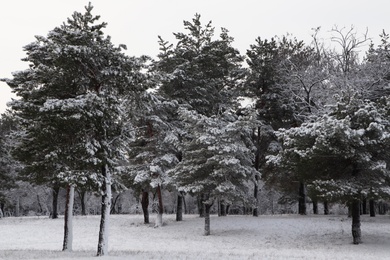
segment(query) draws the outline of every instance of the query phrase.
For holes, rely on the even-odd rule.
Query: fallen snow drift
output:
[[[390,216],[380,216],[373,218],[362,216],[362,228],[363,244],[357,245],[352,245],[351,228],[351,220],[343,216],[306,216],[286,215],[253,217],[249,216],[231,216],[223,217],[211,216],[211,236],[206,237],[202,235],[204,219],[191,215],[184,215],[183,222],[176,222],[173,215],[164,215],[164,226],[160,228],[153,228],[154,224],[143,225],[143,215],[113,215],[110,222],[109,255],[101,259],[390,259]],[[52,220],[45,217],[34,217],[6,218],[0,219],[0,259],[95,259],[97,245],[99,225],[99,216],[76,216],[74,220],[74,235],[73,252],[61,252],[63,235],[63,219]],[[151,218],[151,223],[153,223],[154,214]]]

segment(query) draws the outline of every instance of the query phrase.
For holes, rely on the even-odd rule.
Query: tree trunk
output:
[[[299,210],[299,214],[302,215],[306,215],[306,193],[305,184],[302,182],[300,182],[299,185],[299,204],[298,202]]]
[[[162,218],[163,212],[163,204],[162,200],[161,187],[159,183],[157,187],[158,205],[158,212],[156,220],[155,227],[161,227],[163,224]]]
[[[204,202],[204,195],[203,193],[199,195],[198,196],[197,200],[198,208],[199,216],[201,217],[205,217],[205,206],[203,202]]]
[[[380,215],[384,215],[386,214],[388,210],[388,206],[386,202],[382,201],[381,200],[378,204],[377,209],[378,207],[378,214]]]
[[[313,198],[312,204],[313,202],[313,214],[318,214],[318,201],[314,199]]]
[[[177,199],[177,204],[176,217],[176,221],[182,221],[183,219],[183,194],[180,192],[178,192]]]
[[[217,201],[217,207],[218,217],[222,216],[221,215],[221,208],[220,210],[221,202],[219,198]]]
[[[323,203],[324,207],[324,215],[328,215],[329,213],[329,205],[328,201],[325,200]]]
[[[86,212],[86,197],[87,191],[83,190],[82,189],[79,193],[81,206],[81,214],[82,216],[86,216],[87,215]]]
[[[221,212],[221,216],[224,217],[226,216],[226,206],[224,201],[221,201],[221,210],[220,208]]]
[[[231,205],[226,205],[226,214],[228,215],[229,214],[230,206]]]
[[[180,192],[182,193],[182,200],[184,208],[184,214],[189,214],[188,211],[186,203],[185,196],[184,192]]]
[[[211,205],[209,204],[205,204],[205,222],[204,235],[206,236],[210,235],[210,211]]]
[[[111,199],[112,195],[111,188],[111,175],[108,169],[107,165],[102,165],[102,174],[104,178],[104,184],[102,188],[103,193],[102,198],[101,219],[100,223],[99,236],[97,254],[97,256],[103,256],[108,254],[108,238],[109,220],[111,204]]]
[[[367,199],[365,198],[363,198],[362,203],[362,214],[364,214],[364,215],[368,214],[367,207]]]
[[[54,219],[58,218],[58,199],[59,195],[60,187],[57,183],[52,189],[53,189],[52,195],[53,199],[52,204],[52,209],[51,218]]]
[[[372,199],[369,200],[369,205],[370,217],[374,217],[376,216],[375,211],[375,201]]]
[[[352,222],[352,228],[353,244],[360,244],[361,242],[361,230],[360,225],[361,227],[360,218],[360,201],[358,200],[353,200],[351,204]]]
[[[73,221],[72,223],[73,218],[73,214],[74,194],[74,186],[72,185],[68,185],[67,190],[66,199],[66,203],[64,221],[64,230],[63,251],[72,251],[73,235]]]
[[[4,212],[3,214],[4,210],[4,205],[3,207],[4,203],[0,203],[0,218],[3,218],[4,216]]]
[[[254,217],[258,217],[258,183],[259,179],[258,175],[255,176],[254,189],[254,202],[255,204],[253,210],[253,215]]]
[[[149,195],[147,190],[142,190],[142,194],[141,203],[142,208],[144,217],[144,224],[149,224],[149,213],[148,209],[149,205]]]
[[[257,137],[255,134],[255,130],[253,130],[252,138],[256,141],[257,151],[256,149],[255,158],[254,166],[257,171],[259,171],[260,167],[260,143],[261,129],[259,126],[257,129]],[[254,217],[258,217],[258,203],[259,205],[258,196],[258,184],[260,177],[256,173],[255,177],[254,186],[254,202],[255,204],[252,212]]]
[[[111,207],[110,214],[119,214],[120,212],[120,207],[118,207],[118,211],[116,206],[118,201],[121,196],[121,194],[117,194],[119,195],[115,196],[115,199],[113,199]]]

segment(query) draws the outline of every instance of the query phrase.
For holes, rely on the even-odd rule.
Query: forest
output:
[[[90,3],[83,13],[76,12],[65,22],[24,47],[27,68],[13,73],[13,77],[3,79],[17,96],[0,119],[0,218],[27,215],[44,215],[54,219],[64,213],[64,251],[72,251],[72,215],[100,214],[97,256],[107,255],[109,214],[142,213],[145,223],[149,223],[149,211],[157,212],[156,227],[163,226],[163,213],[176,213],[176,221],[181,221],[185,213],[198,214],[204,218],[204,236],[211,235],[210,214],[238,214],[251,215],[291,213],[305,214],[332,214],[332,206],[340,205],[350,217],[353,245],[362,243],[360,214],[386,214],[390,192],[389,155],[390,133],[390,36],[383,31],[380,45],[373,45],[366,33],[360,34],[353,28],[332,27],[331,47],[319,37],[320,27],[312,29],[312,42],[306,43],[289,35],[264,39],[258,36],[243,55],[234,46],[234,39],[224,27],[217,34],[212,22],[203,22],[199,13],[184,23],[183,32],[173,32],[175,42],[170,42],[158,35],[159,53],[156,58],[129,56],[125,44],[115,46],[103,30],[108,25],[92,13],[93,7]],[[363,57],[361,51],[363,46],[369,46]]]

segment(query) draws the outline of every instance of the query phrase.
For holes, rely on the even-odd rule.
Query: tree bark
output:
[[[226,205],[224,200],[222,199],[218,199],[218,216],[226,216]]]
[[[230,208],[230,207],[229,203],[227,206],[226,204],[226,213],[228,216]]]
[[[253,132],[253,139],[256,140],[256,144],[257,148],[255,155],[255,159],[254,166],[257,171],[259,171],[260,167],[260,138],[261,134],[260,127],[258,127],[257,130],[257,137],[255,134],[255,129]],[[258,217],[258,203],[259,205],[258,196],[258,183],[260,178],[258,174],[255,175],[254,188],[254,200],[255,204],[252,212],[254,217]]]
[[[104,184],[102,188],[103,193],[102,198],[101,219],[100,223],[99,236],[97,254],[97,256],[103,256],[108,254],[108,238],[109,220],[111,204],[112,191],[111,190],[111,175],[108,169],[107,165],[102,165],[102,174],[104,178]]]
[[[360,225],[361,227],[360,218],[360,201],[358,200],[353,200],[351,204],[352,222],[352,228],[353,244],[360,244],[361,242],[361,230]]]
[[[86,197],[87,191],[83,190],[82,189],[79,193],[81,206],[81,214],[82,216],[86,216],[87,215],[86,212]]]
[[[328,215],[329,213],[329,205],[328,201],[325,200],[323,203],[324,207],[324,215]]]
[[[211,205],[209,204],[205,204],[205,220],[204,235],[206,236],[210,235],[210,211]]]
[[[370,217],[374,217],[376,216],[375,211],[375,201],[374,199],[370,199],[369,201],[369,205]]]
[[[177,199],[177,204],[176,217],[176,221],[182,221],[183,219],[183,194],[180,192],[178,192]]]
[[[182,192],[182,199],[184,210],[184,214],[189,214],[188,211],[186,203],[185,196],[184,192]]]
[[[149,205],[149,196],[148,191],[143,189],[142,192],[141,204],[143,212],[144,218],[144,224],[149,224],[149,213],[148,209]]]
[[[72,251],[73,235],[73,221],[72,223],[73,218],[73,214],[74,194],[74,186],[72,185],[68,185],[67,190],[66,199],[66,203],[64,221],[64,230],[63,251]]]
[[[52,189],[53,189],[52,195],[53,199],[52,204],[52,209],[51,218],[54,219],[58,218],[58,199],[59,195],[60,187],[57,183]]]
[[[221,201],[220,206],[220,216],[226,216],[226,206],[224,202],[225,201]]]
[[[204,195],[203,193],[199,195],[198,196],[197,200],[198,208],[198,212],[200,217],[205,217],[205,204],[203,203],[204,201]]]
[[[116,214],[120,213],[120,207],[117,208],[119,208],[118,211],[116,206],[118,201],[121,196],[121,194],[117,194],[115,197],[115,199],[113,199],[111,207],[110,214]]]
[[[387,203],[383,202],[385,201],[380,201],[378,204],[377,209],[378,207],[378,214],[380,215],[384,215],[386,214],[388,210],[388,206]]]
[[[258,186],[259,176],[257,175],[255,176],[254,189],[254,198],[255,204],[253,210],[253,215],[254,217],[258,217]]]
[[[302,182],[300,182],[299,185],[299,202],[298,200],[299,214],[302,215],[306,215],[306,193],[305,184]]]
[[[368,214],[367,207],[367,199],[365,198],[363,198],[362,203],[362,214],[364,214],[364,215]]]
[[[155,227],[161,227],[163,224],[162,218],[163,212],[163,204],[162,200],[161,187],[159,183],[157,187],[158,205],[158,212],[156,220]]]
[[[317,216],[318,212],[318,201],[314,199],[313,198],[312,204],[313,202],[313,214],[316,214]]]

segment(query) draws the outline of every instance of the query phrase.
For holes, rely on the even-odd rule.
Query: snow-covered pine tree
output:
[[[218,115],[232,108],[235,104],[239,94],[237,90],[242,83],[242,79],[246,71],[241,67],[243,58],[236,49],[232,47],[233,39],[228,33],[227,29],[222,28],[221,33],[218,38],[213,35],[215,30],[210,21],[208,24],[202,24],[200,15],[196,14],[192,21],[184,21],[185,33],[174,33],[177,44],[173,45],[159,37],[160,51],[159,58],[154,64],[154,70],[160,78],[161,85],[158,90],[161,95],[169,99],[178,101],[179,106],[190,106],[191,109],[202,115],[209,116],[213,116]]]
[[[19,98],[13,101],[12,108],[21,119],[25,132],[22,142],[17,152],[19,159],[29,165],[25,170],[40,178],[46,174],[48,182],[55,179],[68,184],[84,184],[90,181],[102,195],[102,213],[97,254],[101,256],[108,253],[108,225],[110,209],[112,174],[125,159],[123,138],[131,133],[131,122],[126,121],[134,111],[130,110],[140,92],[144,90],[143,82],[144,76],[140,71],[143,67],[144,59],[131,58],[123,53],[124,45],[116,47],[111,43],[111,39],[102,32],[107,23],[98,23],[99,17],[91,14],[93,7],[89,3],[84,13],[75,12],[65,23],[49,32],[47,37],[37,36],[36,41],[26,46],[27,56],[24,60],[30,63],[30,68],[24,71],[14,73],[14,78],[5,80]]]
[[[389,98],[385,97],[375,102],[363,101],[355,96],[339,102],[330,113],[315,117],[309,122],[305,122],[299,127],[288,129],[282,129],[277,132],[283,148],[278,155],[268,157],[268,165],[280,183],[292,182],[303,178],[319,196],[327,199],[350,203],[352,207],[352,228],[353,240],[355,244],[361,243],[360,218],[360,201],[363,197],[374,198],[390,196],[389,181],[389,155],[388,148],[390,143]]]
[[[361,92],[364,97],[373,100],[377,99],[385,95],[390,95],[390,89],[389,85],[390,81],[390,48],[389,35],[384,30],[381,35],[381,43],[377,46],[371,44],[368,52],[366,60],[363,64],[362,68],[358,73],[364,75],[360,79],[364,84],[365,88],[361,88]]]
[[[196,14],[192,21],[184,21],[184,27],[187,33],[174,33],[177,43],[173,45],[159,37],[160,51],[158,56],[159,60],[154,65],[154,70],[160,74],[161,78],[161,84],[159,92],[179,102],[179,104],[187,104],[191,105],[193,109],[202,114],[210,116],[215,115],[229,108],[234,100],[232,89],[237,88],[245,71],[241,66],[243,58],[236,49],[232,47],[233,39],[228,33],[228,30],[222,28],[219,38],[214,39],[214,33],[215,29],[210,22],[204,25],[201,22],[200,15]]]
[[[203,194],[205,209],[205,235],[210,235],[210,209],[213,203],[217,199],[223,199],[227,201],[233,201],[238,200],[245,201],[249,201],[253,198],[248,197],[249,182],[254,175],[258,174],[253,166],[254,156],[254,147],[252,143],[251,135],[252,123],[254,120],[250,114],[246,117],[239,117],[233,113],[227,111],[219,116],[209,117],[184,108],[179,110],[180,118],[184,121],[187,134],[183,139],[182,146],[183,155],[181,161],[172,169],[169,172],[177,186],[178,190],[197,195]]]
[[[161,193],[161,189],[172,186],[169,176],[165,172],[179,162],[180,157],[179,146],[180,124],[176,115],[178,107],[177,102],[167,100],[154,93],[145,93],[140,102],[141,110],[145,112],[140,116],[135,124],[137,130],[135,136],[135,140],[129,143],[129,152],[128,150],[129,163],[127,170],[129,173],[122,176],[124,182],[139,192],[142,192],[142,198],[141,202],[144,213],[144,222],[148,224],[148,192],[155,188],[158,200],[156,226],[161,226],[163,209]]]
[[[247,94],[257,100],[256,104],[260,117],[264,125],[268,125],[277,130],[282,127],[288,128],[300,125],[306,117],[323,109],[325,104],[328,100],[329,92],[323,91],[327,88],[326,81],[329,76],[327,66],[324,65],[327,61],[323,52],[312,46],[289,36],[284,36],[264,40],[260,38],[256,38],[256,44],[251,45],[247,53],[249,59],[247,60],[250,70],[248,75],[246,84],[247,88]],[[273,144],[275,140],[272,134],[263,134],[259,131],[255,131],[255,138],[258,144],[258,150],[256,160],[256,166],[264,165],[265,159],[265,155],[260,153],[268,150],[268,146]],[[290,196],[298,198],[300,214],[306,214],[306,197],[304,180],[300,180],[299,185],[284,185],[290,188],[284,191]],[[296,197],[296,190],[300,190],[299,191]]]

